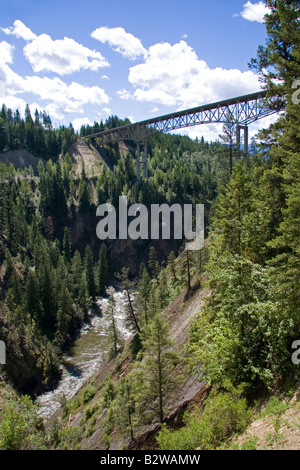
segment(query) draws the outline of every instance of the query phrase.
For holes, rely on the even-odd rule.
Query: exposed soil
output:
[[[19,149],[17,150],[11,150],[1,153],[0,154],[0,161],[8,165],[12,163],[16,169],[19,168],[23,168],[28,167],[30,164],[35,172],[36,172],[39,160],[42,160],[45,165],[47,163],[44,159],[36,157],[25,149]]]
[[[240,449],[250,440],[256,440],[256,450],[300,450],[300,405],[298,393],[297,393],[291,402],[287,404],[287,410],[280,412],[281,411],[274,412],[259,419],[254,420],[244,433],[232,441],[232,443],[237,444]]]
[[[76,165],[76,169],[75,172],[79,177],[81,173],[81,162],[83,158],[84,163],[85,171],[87,177],[91,178],[100,174],[102,165],[110,166],[105,154],[105,150],[101,151],[101,155],[95,148],[91,148],[84,140],[77,138],[69,148],[68,152],[72,160]]]

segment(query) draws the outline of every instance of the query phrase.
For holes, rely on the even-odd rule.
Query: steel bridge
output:
[[[271,106],[276,97],[266,99],[266,91],[258,91],[258,92],[237,97],[185,110],[123,126],[105,130],[86,136],[91,139],[97,139],[102,146],[110,142],[129,140],[135,141],[137,145],[137,184],[140,184],[141,152],[141,145],[144,146],[143,168],[145,181],[148,177],[147,150],[147,140],[158,132],[168,132],[179,129],[196,126],[201,124],[224,123],[232,122],[236,124],[236,141],[238,149],[240,150],[241,135],[241,129],[244,133],[244,153],[248,154],[248,125],[260,119],[275,113],[277,111]]]

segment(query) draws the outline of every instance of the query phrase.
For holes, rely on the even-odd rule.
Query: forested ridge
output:
[[[103,163],[100,172],[92,178],[87,177],[83,160],[79,177],[67,149],[79,137],[91,146],[85,135],[127,123],[112,115],[106,122],[82,127],[78,136],[72,127],[53,129],[48,115],[36,113],[33,119],[27,106],[24,119],[3,105],[0,114],[0,151],[24,148],[48,163],[39,162],[36,175],[31,168],[22,169],[0,164],[0,280],[0,316],[1,338],[7,345],[7,368],[2,368],[3,378],[20,392],[33,395],[54,386],[58,378],[62,351],[71,343],[97,297],[107,295],[106,288],[114,282],[127,294],[126,316],[134,338],[124,347],[116,327],[114,293],[111,289],[108,311],[110,348],[109,359],[115,360],[114,376],[88,384],[74,400],[62,403],[62,418],[42,433],[34,406],[28,397],[14,398],[3,407],[0,417],[0,448],[79,448],[101,426],[100,446],[108,447],[117,434],[130,447],[141,432],[152,423],[159,423],[155,446],[168,450],[216,449],[227,444],[234,434],[243,432],[251,421],[254,400],[286,392],[292,394],[300,377],[298,365],[291,361],[293,342],[300,339],[299,300],[300,263],[299,236],[300,206],[300,105],[295,98],[295,83],[300,77],[300,59],[299,2],[267,0],[272,13],[266,18],[267,40],[249,65],[257,71],[268,94],[279,96],[276,105],[281,114],[277,122],[261,132],[249,155],[244,157],[230,144],[235,125],[227,122],[218,142],[211,143],[175,135],[157,135],[148,142],[149,164],[149,179],[136,187],[134,149],[131,142],[126,142],[127,152],[121,152],[117,143],[106,147],[111,169]],[[125,260],[116,274],[113,245],[99,241],[95,235],[96,206],[108,201],[117,207],[119,196],[126,194],[130,203],[203,203],[205,207],[205,247],[198,252],[187,252],[182,243],[174,243],[167,247],[149,243],[142,246],[144,258],[137,257],[133,273]],[[184,292],[184,302],[176,307],[179,319],[188,301],[203,288],[204,305],[193,319],[184,352],[176,350],[176,342],[170,338],[170,325],[163,311]],[[177,423],[166,421],[172,395],[188,377],[199,373],[207,388],[207,396]],[[17,436],[11,433],[10,428],[16,416],[27,423]],[[70,427],[65,423],[69,416],[81,412],[81,423]],[[86,226],[79,238],[74,229],[79,223]],[[234,166],[230,173],[230,155],[234,151]]]

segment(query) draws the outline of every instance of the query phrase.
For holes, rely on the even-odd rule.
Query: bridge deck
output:
[[[208,104],[161,116],[103,131],[88,135],[89,138],[100,138],[103,143],[111,141],[126,140],[142,141],[153,135],[154,131],[167,132],[173,130],[197,125],[207,123],[225,123],[228,118],[229,113],[235,122],[242,125],[247,125],[250,123],[276,112],[266,104],[266,91],[261,90],[257,92]]]

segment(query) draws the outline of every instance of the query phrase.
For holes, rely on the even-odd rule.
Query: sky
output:
[[[249,61],[256,56],[258,45],[265,45],[266,36],[264,16],[267,12],[264,1],[229,0],[153,0],[149,1],[139,0],[1,0],[0,21],[0,102],[24,115],[25,104],[29,104],[32,114],[36,110],[48,112],[55,127],[72,124],[77,131],[83,123],[92,125],[94,121],[106,120],[111,114],[122,118],[127,117],[133,122],[257,91],[261,86],[256,75],[248,66]],[[207,140],[215,140],[223,127],[218,125],[203,125],[181,131],[193,138],[203,136]],[[272,116],[251,125],[250,136],[275,119]]]

